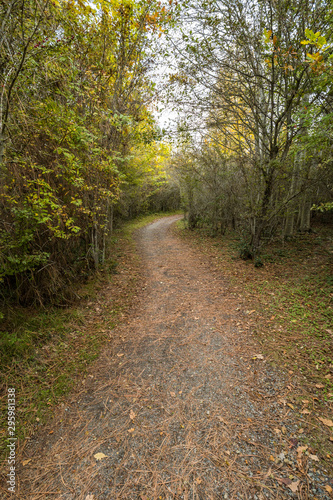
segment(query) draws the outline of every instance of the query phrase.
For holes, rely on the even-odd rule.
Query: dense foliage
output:
[[[177,205],[177,192],[169,182],[164,168],[171,149],[162,140],[151,111],[155,85],[150,76],[159,38],[170,21],[170,13],[156,1],[115,0],[111,2],[98,1],[46,0],[0,0],[0,76],[1,84],[0,107],[0,279],[3,298],[13,297],[22,304],[52,300],[76,277],[103,263],[114,221],[163,204],[166,191],[171,190]],[[162,208],[167,209],[170,205],[166,199]],[[58,300],[63,302],[64,296],[58,295]]]
[[[243,238],[242,254],[258,260],[263,243],[273,237],[289,238],[299,231],[310,231],[310,214],[320,210],[332,211],[333,190],[332,147],[333,92],[332,4],[324,0],[283,1],[255,0],[248,2],[240,0],[186,0],[177,8],[181,28],[170,41],[178,52],[176,71],[169,76],[174,98],[184,111],[180,129],[182,137],[174,161],[181,182],[190,228],[202,223],[211,226],[213,233],[224,231],[228,226],[238,230]]]

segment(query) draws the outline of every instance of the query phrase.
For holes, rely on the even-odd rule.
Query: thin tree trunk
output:
[[[287,214],[285,220],[284,228],[284,232],[283,236],[284,238],[293,236],[295,229],[295,223],[296,209],[294,201],[287,207]],[[299,170],[300,168],[299,159],[296,159],[293,166],[292,177],[288,197],[292,197],[296,192],[298,188]]]

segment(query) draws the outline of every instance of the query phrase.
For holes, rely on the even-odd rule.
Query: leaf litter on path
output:
[[[141,231],[136,240],[145,264],[146,284],[129,319],[114,331],[110,342],[94,368],[94,379],[88,379],[82,391],[52,423],[53,435],[49,435],[50,426],[45,425],[45,434],[31,443],[29,452],[33,465],[24,467],[19,476],[21,496],[17,500],[41,498],[51,492],[49,499],[86,500],[89,495],[99,500],[136,500],[140,498],[197,498],[217,500],[236,497],[241,491],[245,499],[260,498],[263,491],[266,499],[285,498],[302,490],[302,500],[314,498],[313,487],[319,492],[322,500],[330,499],[328,490],[324,488],[328,481],[320,463],[304,454],[316,456],[315,450],[290,445],[291,440],[301,439],[295,404],[287,403],[289,379],[266,363],[247,362],[252,358],[262,361],[261,347],[254,339],[250,328],[245,332],[237,311],[240,298],[227,293],[229,284],[225,278],[211,269],[197,253],[173,235],[168,226],[178,217],[157,221]],[[255,328],[255,309],[250,311]],[[119,357],[125,357],[126,363],[119,364]],[[135,421],[135,427],[128,428],[128,424]],[[303,460],[308,460],[306,469]],[[308,472],[313,480],[308,481]]]

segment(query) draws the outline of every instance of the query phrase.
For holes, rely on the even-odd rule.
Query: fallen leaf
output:
[[[286,485],[288,486],[293,482],[290,479],[286,478],[277,478],[277,480],[281,483]]]
[[[263,360],[264,358],[265,357],[261,354],[257,354],[251,359],[256,359]]]
[[[333,441],[333,437],[329,437],[329,439],[332,443]]]
[[[330,374],[326,374],[328,375],[324,376],[325,379],[329,379],[333,376]]]
[[[120,357],[124,356],[124,353],[118,353],[117,356]]]
[[[323,424],[324,422],[324,425],[331,427],[333,427],[333,421],[331,420],[320,417],[317,418],[320,420]]]
[[[27,465],[30,461],[31,463],[31,459],[26,459],[28,460],[25,460],[22,462],[23,466]]]
[[[319,459],[317,455],[311,455],[310,453],[309,458],[310,458],[315,461],[318,461],[319,463]]]
[[[274,429],[274,430],[276,434],[280,434],[281,432],[281,430],[277,428]]]
[[[133,433],[135,429],[133,428],[129,429],[128,430],[129,433]]]
[[[257,311],[253,310],[250,310],[252,311],[248,311],[248,313],[249,315]]]
[[[54,432],[52,429],[49,433],[49,435],[53,434]]]
[[[129,415],[131,420],[135,420],[133,419],[137,416],[136,415],[132,409],[131,410]]]
[[[176,395],[175,392],[170,391],[170,395],[173,397],[177,396]]]
[[[202,483],[202,479],[198,478],[197,477],[196,482],[197,484],[201,484]]]
[[[316,384],[315,387],[319,389],[324,388],[324,385],[322,384]]]
[[[89,494],[87,495],[85,500],[94,500],[94,498],[95,498],[93,494]]]
[[[298,433],[302,434],[303,432],[304,434],[304,429],[302,428],[301,427],[298,431]]]
[[[291,490],[291,491],[296,493],[298,489],[298,486],[300,482],[299,480],[297,481],[290,483],[292,484],[287,485]]]
[[[282,426],[281,430],[283,434],[286,434],[287,430],[285,426]]]
[[[100,452],[96,454],[95,453],[94,458],[99,461],[100,460],[104,458],[107,458],[107,456],[103,453]]]
[[[301,457],[303,453],[307,450],[308,446],[304,445],[306,446],[299,446],[297,449],[297,453],[299,458]]]
[[[270,454],[269,460],[274,462],[275,460],[275,458],[271,455]]]
[[[265,475],[264,477],[266,480],[269,476],[270,478],[271,473],[271,469],[272,470],[270,466],[269,469]],[[261,499],[262,500],[263,500],[263,499],[264,498],[259,495],[259,500]]]
[[[330,487],[332,486],[326,485],[325,488],[328,493],[332,493],[333,491],[333,489]]]
[[[310,411],[306,409],[305,409],[301,411],[301,414],[311,414],[311,411]]]
[[[292,404],[288,403],[287,402],[287,406],[288,406],[292,409],[294,409],[294,406]]]
[[[308,404],[310,402],[307,400],[303,400],[301,401],[305,404]]]

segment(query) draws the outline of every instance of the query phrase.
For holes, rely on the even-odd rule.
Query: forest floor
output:
[[[80,500],[161,500],[278,499],[290,498],[326,500],[332,498],[333,488],[331,457],[317,436],[330,446],[332,438],[332,407],[326,385],[314,380],[311,400],[309,396],[311,380],[296,372],[290,357],[285,358],[287,366],[274,358],[256,333],[265,320],[251,304],[256,298],[247,296],[245,274],[236,266],[236,277],[221,271],[219,264],[209,249],[188,243],[173,226],[179,215],[157,220],[137,233],[137,244],[143,263],[140,289],[130,314],[124,316],[124,321],[109,332],[107,345],[84,379],[83,388],[56,411],[54,419],[45,425],[20,449],[16,495],[7,494],[3,484],[2,497],[23,500],[53,499]],[[112,299],[112,288],[105,287],[98,314],[103,315]],[[276,339],[284,327],[279,321],[276,327]],[[319,390],[325,390],[325,397],[318,397]]]

